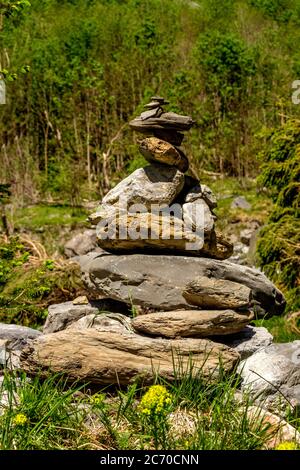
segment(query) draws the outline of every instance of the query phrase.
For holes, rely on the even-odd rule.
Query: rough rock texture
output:
[[[199,230],[203,229],[205,234],[209,234],[213,231],[216,217],[212,214],[210,209],[206,202],[202,198],[196,201],[183,204],[182,208],[183,210],[183,218],[188,227]]]
[[[103,198],[103,204],[107,204],[114,205],[119,203],[122,198],[126,198],[128,205],[139,204],[144,204],[149,210],[152,204],[171,204],[183,188],[184,182],[184,175],[176,168],[158,164],[153,164],[142,168],[138,169],[122,181]]]
[[[204,308],[213,308],[220,309],[224,308],[235,309],[247,307],[250,305],[251,297],[251,292],[250,288],[242,284],[226,280],[203,277],[198,277],[190,283],[189,282],[183,292],[183,296],[189,304],[195,305]]]
[[[251,205],[246,199],[244,196],[238,196],[232,201],[231,208],[234,209],[238,208],[239,209],[247,210],[251,209]]]
[[[188,339],[174,340],[151,338],[144,337],[133,333],[124,334],[103,332],[90,329],[79,331],[68,330],[42,336],[21,353],[21,367],[30,374],[63,372],[71,380],[101,384],[128,384],[138,376],[142,376],[145,383],[152,383],[157,372],[166,379],[174,380],[174,358],[179,361],[180,368],[176,367],[178,373],[190,370],[191,357],[193,361],[192,373],[197,373],[201,367],[205,377],[212,379],[218,376],[220,360],[222,361],[222,369],[230,373],[239,360],[239,354],[226,346],[203,339]]]
[[[213,209],[217,207],[217,201],[216,197],[211,189],[207,186],[199,183],[199,184],[191,188],[185,198],[185,202],[188,203],[194,202],[200,200],[198,199],[203,199],[211,209]]]
[[[37,338],[42,334],[40,331],[26,327],[12,324],[6,324],[0,323],[0,366],[6,367],[12,369],[18,368],[19,363],[19,359],[20,351],[26,347],[31,341]]]
[[[97,314],[90,314],[78,320],[67,327],[68,330],[78,331],[85,330],[91,328],[101,331],[115,332],[124,333],[129,331],[133,332],[133,328],[131,324],[131,318],[127,317],[124,315],[116,313],[99,313]]]
[[[63,330],[68,326],[81,318],[91,314],[96,315],[102,311],[123,312],[127,313],[127,308],[125,304],[120,302],[109,299],[104,299],[100,300],[92,301],[87,304],[79,305],[74,305],[72,301],[59,304],[56,304],[49,306],[47,319],[43,329],[43,333],[46,334],[52,333]]]
[[[177,337],[208,337],[218,335],[227,335],[241,331],[253,318],[253,314],[249,313],[241,314],[237,313],[232,310],[207,311],[203,310],[183,310],[181,311],[161,312],[138,316],[132,322],[132,326],[138,331],[147,334],[157,336],[163,336],[172,338]]]
[[[43,334],[39,331],[28,327],[11,324],[6,324],[0,323],[0,340],[6,340],[10,345],[11,349],[22,349],[29,341],[34,339]]]
[[[248,325],[239,333],[223,341],[225,344],[239,352],[242,360],[246,359],[262,349],[263,349],[269,346],[273,343],[273,337],[266,328],[262,327],[256,327]]]
[[[97,249],[97,239],[95,230],[90,229],[83,231],[85,232],[76,235],[69,240],[66,244],[64,248],[65,255],[69,258],[77,256],[85,255],[87,253],[96,249]]]
[[[300,341],[295,341],[290,343],[274,344],[259,351],[241,363],[239,367],[239,371],[243,379],[242,388],[244,390],[250,391],[251,395],[259,401],[264,401],[266,406],[273,408],[285,408],[289,404],[296,408],[300,407]]]
[[[206,256],[218,259],[225,259],[231,256],[232,252],[232,245],[225,239],[214,236],[207,239],[211,234],[204,231],[207,227],[197,228],[197,233],[186,227],[181,219],[164,215],[145,213],[131,214],[120,215],[114,223],[109,221],[101,224],[97,226],[98,245],[103,249],[114,252],[126,251],[135,252],[159,251],[186,254],[189,256]]]
[[[257,425],[257,423],[262,423],[262,426],[267,428],[267,436],[270,436],[265,445],[266,449],[270,450],[275,448],[280,444],[286,442],[293,442],[300,445],[300,433],[291,425],[286,421],[280,417],[260,407],[255,406],[251,406],[247,408],[247,416],[250,422]]]
[[[139,149],[142,154],[148,161],[161,163],[176,167],[180,171],[184,173],[188,170],[189,166],[188,160],[182,152],[178,150],[171,144],[163,140],[159,139],[155,137],[145,138],[141,143],[140,141]]]
[[[103,296],[145,307],[149,307],[159,310],[193,309],[183,297],[182,293],[186,285],[197,277],[204,276],[219,279],[226,279],[246,285],[252,290],[252,305],[255,301],[257,312],[259,306],[262,314],[277,315],[281,314],[285,307],[285,301],[281,292],[258,270],[224,261],[202,258],[179,256],[134,254],[130,255],[98,255],[92,253],[80,259],[84,278],[89,286]]]
[[[135,130],[142,133],[157,130],[164,130],[184,131],[188,130],[193,126],[194,122],[191,117],[179,115],[175,113],[171,112],[167,112],[160,115],[160,117],[146,119],[136,118],[134,120],[130,121],[129,125]]]

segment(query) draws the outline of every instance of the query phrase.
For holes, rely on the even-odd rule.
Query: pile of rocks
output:
[[[84,279],[92,295],[116,302],[114,313],[102,313],[106,308],[95,303],[75,306],[71,303],[51,308],[43,335],[31,343],[21,354],[21,367],[32,374],[48,370],[65,373],[71,378],[103,384],[126,384],[140,375],[145,382],[151,382],[158,372],[171,381],[179,371],[174,368],[174,357],[181,372],[186,371],[193,361],[192,374],[201,373],[209,378],[218,376],[220,364],[225,372],[232,371],[242,357],[247,357],[258,349],[271,343],[272,337],[248,326],[255,313],[270,316],[282,313],[285,303],[282,293],[259,271],[225,261],[232,253],[233,247],[215,228],[216,217],[214,213],[217,203],[212,191],[198,181],[184,174],[189,168],[188,159],[181,148],[183,133],[191,128],[193,121],[190,117],[164,112],[163,108],[167,103],[162,97],[153,97],[145,112],[129,123],[133,129],[145,135],[139,145],[140,151],[151,164],[137,170],[105,195],[100,208],[89,218],[96,228],[100,251],[92,252],[80,258]],[[129,307],[137,314],[132,320],[125,315]]]

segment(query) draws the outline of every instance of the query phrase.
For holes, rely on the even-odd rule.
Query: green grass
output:
[[[15,229],[25,229],[34,231],[41,228],[51,226],[56,226],[71,225],[85,222],[88,214],[87,211],[82,208],[73,208],[67,205],[37,205],[33,206],[27,207],[21,209],[17,209],[13,217]]]
[[[189,373],[182,379],[168,384],[158,377],[155,387],[140,387],[136,382],[123,390],[109,391],[105,389],[93,394],[86,388],[68,385],[62,377],[56,376],[41,380],[37,377],[29,380],[23,373],[20,378],[12,373],[6,373],[0,394],[7,394],[6,404],[0,410],[0,449],[32,450],[75,449],[136,450],[140,449],[209,450],[250,450],[266,448],[268,441],[274,434],[259,415],[250,416],[248,410],[252,403],[246,396],[243,403],[237,403],[235,396],[239,383],[234,377],[220,377],[217,383],[213,384],[203,381],[200,376],[193,379]]]
[[[279,343],[285,343],[294,341],[300,339],[300,335],[293,331],[291,329],[290,325],[285,316],[280,317],[273,317],[269,319],[262,319],[254,321],[255,326],[259,326],[264,327],[272,334],[274,338],[274,342]]]

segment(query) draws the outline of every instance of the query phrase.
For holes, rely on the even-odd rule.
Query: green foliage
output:
[[[21,324],[27,326],[36,327],[44,324],[47,313],[47,308],[49,304],[68,300],[77,296],[77,292],[82,290],[80,275],[76,266],[71,264],[61,265],[50,259],[43,259],[35,258],[35,253],[30,246],[20,242],[18,238],[12,238],[7,241],[0,242],[0,322]]]
[[[72,405],[73,395],[81,388],[76,386],[66,389],[66,382],[61,376],[54,376],[41,382],[38,377],[29,381],[24,373],[18,378],[13,375],[6,374],[4,381],[0,389],[0,397],[6,389],[8,400],[8,405],[0,415],[0,444],[1,450],[27,450],[76,449],[81,445],[86,445],[87,441],[82,430],[84,415]]]
[[[268,223],[261,232],[258,247],[260,262],[266,273],[270,276],[284,288],[289,291],[290,304],[289,309],[299,309],[300,287],[300,213],[299,209],[300,196],[300,121],[289,120],[286,124],[271,134],[269,138],[269,146],[266,151],[261,153],[262,169],[260,180],[269,190],[275,204]]]
[[[256,174],[258,163],[256,157],[260,145],[257,135],[262,126],[270,127],[278,124],[278,112],[297,115],[299,109],[291,104],[291,84],[299,64],[297,45],[299,33],[295,23],[277,21],[277,15],[292,10],[294,21],[299,16],[296,3],[284,1],[223,1],[203,0],[196,9],[179,0],[117,1],[65,1],[49,0],[42,2],[35,0],[29,10],[5,22],[0,40],[0,47],[8,52],[2,56],[3,68],[9,70],[7,57],[17,72],[27,63],[31,70],[23,79],[7,84],[7,105],[0,108],[0,134],[4,146],[0,156],[0,179],[13,182],[13,189],[21,203],[36,200],[37,196],[58,200],[64,199],[75,205],[86,196],[99,197],[140,162],[136,149],[132,144],[133,136],[125,125],[154,93],[162,94],[171,100],[171,110],[192,115],[198,123],[190,134],[186,147],[195,175],[205,169],[241,177]]]

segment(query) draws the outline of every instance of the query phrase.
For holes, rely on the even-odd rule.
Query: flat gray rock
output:
[[[265,275],[256,269],[238,265],[225,261],[221,261],[205,258],[165,255],[147,255],[141,254],[119,255],[108,254],[103,256],[91,253],[87,258],[83,256],[80,260],[84,278],[88,280],[90,286],[101,295],[131,304],[159,310],[166,310],[191,309],[191,305],[189,305],[182,295],[185,286],[199,276],[204,276],[219,279],[226,279],[248,286],[252,292],[252,304],[254,303],[258,314],[281,315],[285,307],[285,300],[283,295]]]
[[[127,312],[127,308],[125,304],[109,299],[91,301],[87,304],[78,305],[74,305],[72,301],[59,304],[56,304],[49,306],[47,319],[43,329],[43,333],[46,334],[52,333],[63,330],[81,318],[89,315],[93,315],[95,316],[104,311],[119,312]]]
[[[259,351],[241,363],[238,370],[243,380],[242,385],[242,390],[246,392],[250,392],[252,397],[261,403],[263,401],[268,408],[283,410],[289,406],[295,409],[300,407],[300,340],[289,343],[273,344]]]

